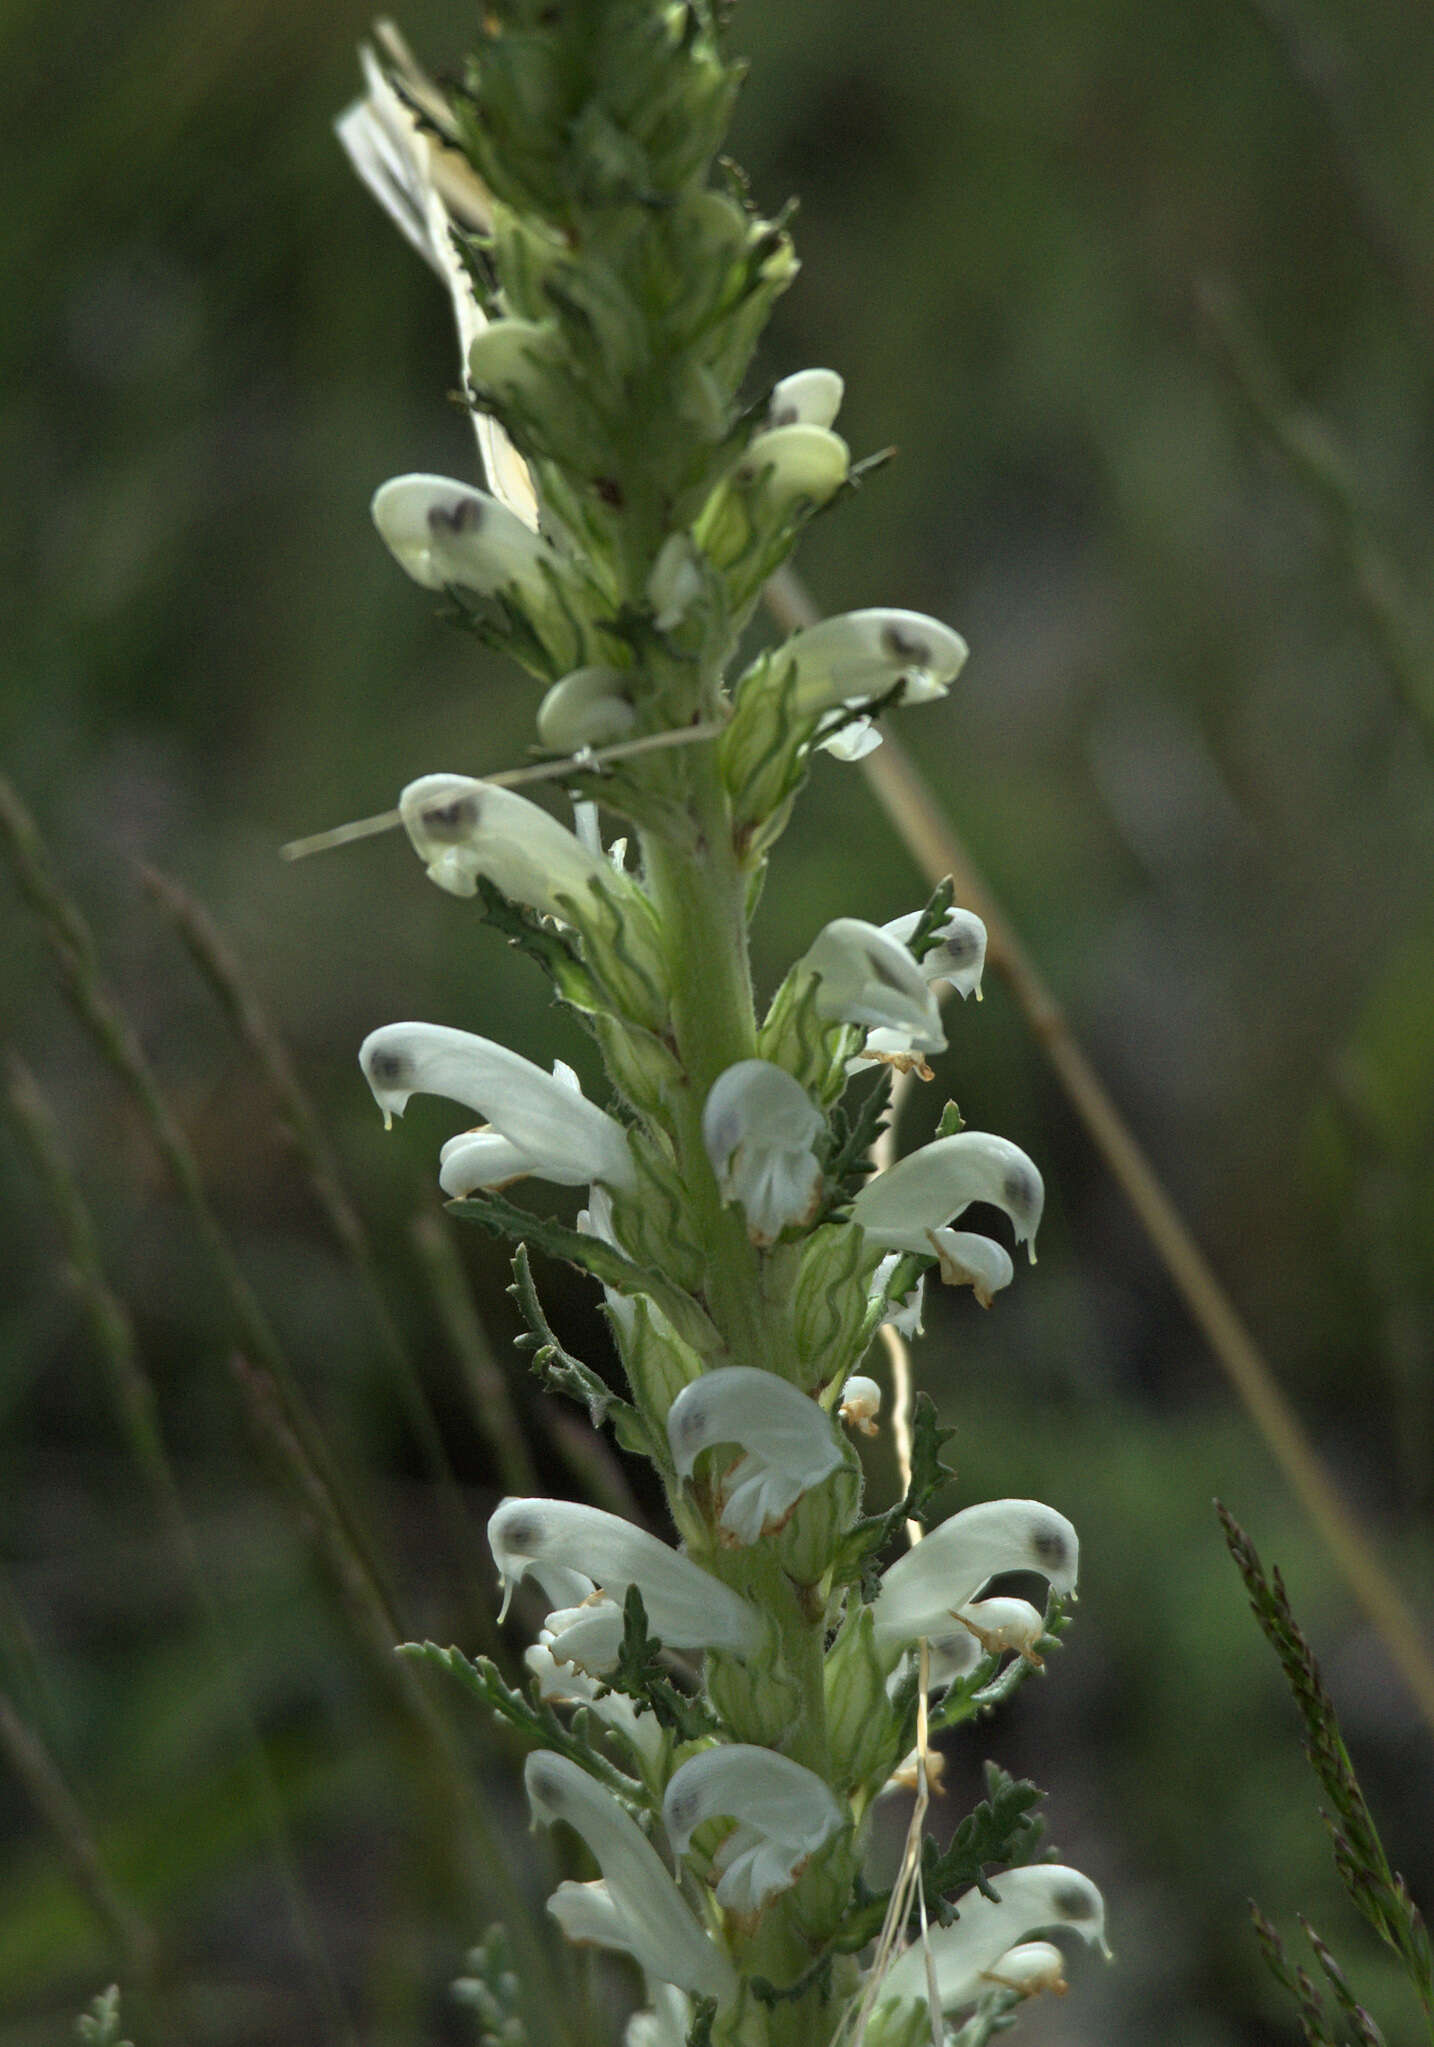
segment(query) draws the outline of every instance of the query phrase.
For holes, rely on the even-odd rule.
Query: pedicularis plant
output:
[[[973,1716],[1037,1661],[1077,1576],[1076,1531],[1052,1507],[1019,1498],[969,1506],[881,1568],[945,1474],[931,1403],[918,1398],[908,1496],[867,1516],[851,1429],[873,1432],[881,1393],[858,1369],[883,1320],[914,1328],[927,1269],[989,1301],[1013,1276],[1003,1247],[951,1225],[973,1201],[1004,1209],[1019,1243],[1035,1237],[1043,1183],[1017,1146],[945,1118],[937,1139],[875,1176],[867,1159],[897,1069],[920,1071],[945,1045],[935,990],[979,985],[985,930],[944,892],[884,927],[842,917],[818,933],[762,1011],[749,972],[748,927],[769,860],[820,747],[851,759],[878,741],[877,714],[944,695],[967,654],[955,631],[909,611],[862,610],[810,627],[741,668],[737,649],[763,591],[810,517],[848,492],[855,473],[833,426],[843,387],[834,372],[808,369],[744,396],[754,345],[797,265],[783,223],[759,218],[720,148],[739,79],[706,0],[490,0],[463,83],[439,91],[386,29],[340,135],[365,179],[450,287],[488,489],[421,474],[385,483],[372,506],[381,537],[407,573],[537,679],[536,737],[577,808],[573,830],[512,788],[454,773],[424,775],[401,794],[401,820],[431,879],[532,954],[602,1050],[610,1106],[482,1035],[411,1021],[373,1031],[360,1060],[386,1117],[419,1092],[447,1096],[486,1120],[443,1146],[440,1179],[454,1210],[519,1239],[516,1286],[540,1372],[661,1477],[678,1543],[580,1502],[508,1498],[488,1529],[504,1590],[545,1618],[520,1692],[457,1652],[424,1648],[536,1740],[525,1774],[533,1816],[581,1835],[602,1874],[558,1889],[548,1908],[568,1938],[631,1955],[648,1987],[630,2042],[910,2046],[965,2015],[959,2039],[983,2040],[1031,1990],[1060,1986],[1060,1949],[1028,1936],[1066,1926],[1099,1943],[1103,1903],[1086,1877],[1037,1856],[1034,1788],[1001,1777],[944,1850],[915,1833],[895,1892],[873,1889],[862,1872],[874,1802],[894,1783],[924,1777],[926,1732]],[[602,1287],[627,1392],[564,1352],[543,1318],[527,1246],[583,1266]],[[586,1190],[573,1228],[532,1214],[507,1193],[524,1175]],[[1049,1607],[982,1592],[1011,1571],[1040,1574]],[[600,813],[626,834],[605,845]]]

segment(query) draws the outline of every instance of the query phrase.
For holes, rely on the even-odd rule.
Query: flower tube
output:
[[[946,1226],[977,1200],[1002,1208],[1012,1222],[1017,1242],[1028,1242],[1034,1261],[1034,1239],[1041,1215],[1044,1193],[1040,1174],[1025,1153],[1011,1142],[985,1132],[963,1131],[920,1147],[864,1185],[853,1202],[853,1217],[878,1246],[930,1257],[930,1233]]]
[[[505,1588],[505,1602],[516,1580],[530,1572],[552,1598],[555,1569],[588,1590],[577,1592],[577,1600],[586,1600],[596,1585],[619,1614],[629,1586],[638,1585],[651,1630],[665,1646],[676,1649],[714,1649],[745,1658],[757,1654],[767,1639],[766,1623],[757,1608],[684,1556],[645,1531],[604,1510],[565,1500],[511,1497],[503,1501],[488,1522],[488,1539]],[[558,1636],[556,1622],[569,1616],[553,1614],[549,1624]]]
[[[579,1833],[602,1869],[602,1880],[587,1884],[563,1883],[549,1902],[549,1910],[571,1941],[589,1942],[630,1954],[650,1976],[725,2005],[736,1995],[736,1976],[728,1960],[699,1926],[658,1855],[629,1814],[577,1764],[554,1753],[540,1750],[529,1756],[524,1770],[525,1783],[535,1823],[550,1825],[561,1820]]]
[[[745,1212],[753,1244],[771,1244],[788,1225],[810,1221],[821,1199],[822,1169],[812,1145],[824,1126],[822,1115],[793,1076],[767,1060],[749,1059],[729,1067],[711,1087],[702,1116],[703,1139],[724,1201],[738,1203]]]
[[[424,588],[435,590],[458,587],[488,596],[516,586],[532,600],[546,597],[546,576],[555,559],[551,547],[517,515],[487,493],[457,481],[430,474],[409,474],[387,481],[373,496],[371,512],[381,537],[404,571]]]
[[[828,1021],[838,1021],[897,1034],[909,1051],[938,1052],[946,1047],[937,1001],[927,980],[906,946],[881,928],[856,918],[840,918],[826,924],[795,970],[818,978],[815,1004],[818,1014]]]
[[[667,1416],[667,1432],[678,1474],[689,1478],[701,1452],[718,1444],[739,1443],[746,1454],[720,1480],[720,1523],[742,1544],[752,1544],[784,1520],[801,1496],[845,1461],[832,1423],[819,1405],[786,1380],[757,1368],[738,1366],[709,1371],[677,1394]]]
[[[1004,1499],[974,1505],[953,1516],[886,1569],[873,1610],[876,1642],[888,1662],[921,1637],[937,1639],[951,1636],[950,1621],[995,1575],[1028,1570],[1046,1578],[1055,1592],[1064,1596],[1075,1590],[1080,1547],[1074,1526],[1063,1516],[1043,1503],[1022,1499]]]
[[[926,1997],[925,1945],[930,1947],[942,2011],[950,2012],[981,1995],[985,1979],[1000,1960],[1027,1937],[1047,1928],[1068,1927],[1104,1951],[1104,1902],[1097,1887],[1076,1870],[1056,1864],[1039,1864],[1014,1869],[990,1880],[998,1895],[994,1900],[973,1887],[955,1902],[958,1916],[951,1926],[930,1929],[925,1941],[912,1944],[889,1971],[883,1985],[883,2001]]]
[[[516,1052],[470,1033],[416,1021],[381,1027],[362,1041],[360,1064],[388,1125],[415,1093],[441,1095],[487,1117],[495,1130],[527,1163],[526,1169],[558,1184],[575,1185],[597,1181],[628,1189],[636,1180],[623,1127],[557,1074],[549,1075]]]
[[[663,1803],[663,1821],[676,1853],[685,1854],[696,1830],[708,1819],[731,1816],[737,1823],[713,1856],[717,1903],[742,1915],[752,1915],[795,1881],[810,1858],[843,1824],[843,1813],[829,1787],[809,1769],[768,1748],[738,1742],[706,1750],[681,1765],[670,1780]]]
[[[615,878],[609,864],[542,808],[513,791],[466,776],[439,773],[422,776],[402,790],[399,807],[402,823],[430,878],[451,895],[473,897],[481,876],[514,900],[540,912],[571,920],[573,907],[586,904],[592,885],[610,889]]]

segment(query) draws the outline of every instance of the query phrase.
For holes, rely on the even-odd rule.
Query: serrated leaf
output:
[[[638,1585],[631,1584],[624,1599],[624,1632],[616,1666],[603,1680],[607,1690],[619,1691],[652,1712],[660,1725],[674,1733],[680,1741],[695,1741],[720,1731],[720,1722],[702,1703],[676,1687],[661,1660],[661,1643],[649,1633],[644,1603]]]
[[[913,1408],[911,1479],[905,1496],[884,1513],[859,1520],[844,1537],[833,1565],[835,1584],[862,1582],[862,1597],[868,1601],[876,1596],[876,1559],[907,1519],[922,1520],[933,1494],[955,1474],[941,1457],[941,1449],[956,1431],[939,1423],[935,1403],[925,1390],[917,1392]]]
[[[1044,1823],[1032,1814],[1045,1795],[1031,1781],[1014,1779],[994,1764],[986,1764],[987,1797],[961,1821],[948,1847],[942,1851],[929,1835],[923,1841],[923,1883],[928,1905],[946,1925],[956,1916],[946,1907],[952,1895],[975,1885],[987,1896],[994,1896],[985,1873],[989,1865],[1011,1866],[1032,1860],[1044,1833]]]
[[[610,1421],[622,1446],[650,1457],[654,1454],[651,1433],[645,1420],[631,1404],[612,1391],[596,1372],[564,1349],[548,1323],[533,1282],[526,1246],[520,1246],[513,1260],[514,1283],[505,1291],[515,1300],[527,1325],[527,1333],[515,1339],[515,1347],[530,1353],[529,1364],[545,1390],[560,1393],[585,1406],[594,1429]]]

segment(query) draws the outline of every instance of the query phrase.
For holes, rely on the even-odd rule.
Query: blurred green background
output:
[[[738,9],[732,35],[753,60],[733,145],[766,209],[798,191],[802,275],[769,334],[762,375],[830,362],[848,379],[842,428],[859,455],[894,442],[901,457],[809,538],[800,564],[824,607],[894,602],[950,618],[975,650],[952,698],[901,726],[1418,1611],[1431,1608],[1434,1300],[1434,660],[1428,613],[1434,300],[1434,26],[1427,11],[1334,0],[1100,0],[1076,9],[1018,0],[789,0]],[[483,1358],[454,1344],[415,1241],[451,1112],[424,1102],[386,1139],[353,1060],[368,1029],[405,1015],[458,1024],[594,1069],[535,974],[388,838],[286,868],[280,841],[387,805],[418,772],[513,765],[530,744],[534,689],[441,626],[371,533],[368,495],[398,470],[474,471],[442,294],[347,171],[329,124],[355,88],[358,4],[13,2],[4,12],[3,736],[6,767],[37,815],[381,1556],[404,1632],[480,1648],[493,1591],[481,1525],[501,1486],[484,1440]],[[177,1548],[128,1450],[29,1155],[0,1124],[0,1690],[67,1782],[133,1945],[153,1941],[159,2006],[131,2008],[139,2047],[342,2039],[401,2046],[474,2037],[445,1988],[487,1919],[544,1895],[508,1749],[446,1692],[398,1693],[271,1472],[230,1366],[237,1330],[141,1120],[63,1004],[37,932],[4,882],[3,1036],[34,1068],[96,1215],[107,1272],[132,1313],[224,1648],[212,1657]],[[937,1089],[1035,1155],[1052,1192],[1039,1263],[984,1317],[965,1296],[933,1303],[918,1368],[958,1430],[959,1496],[1034,1493],[1072,1515],[1085,1543],[1082,1606],[1065,1654],[998,1722],[952,1741],[953,1812],[991,1755],[1049,1786],[1053,1840],[1106,1888],[1118,1962],[1022,2020],[1031,2041],[1225,2047],[1297,2037],[1248,1932],[1249,1893],[1291,1934],[1302,1907],[1335,1945],[1397,2047],[1417,2037],[1412,2009],[1336,1889],[1290,1710],[1217,1535],[1217,1491],[1289,1576],[1398,1866],[1434,1900],[1432,1738],[1220,1378],[1002,989],[957,1014]],[[282,1132],[271,1093],[137,876],[159,866],[210,906],[291,1048],[376,1244],[383,1299],[431,1403],[469,1528],[454,1532],[381,1323]],[[0,2047],[55,2042],[126,1961],[13,1772],[0,1768]],[[894,917],[925,893],[857,773],[824,759],[770,877],[757,938],[764,986],[832,914]],[[510,1377],[540,1487],[571,1492],[583,1442],[522,1385],[501,1248],[452,1228],[492,1355]],[[1350,501],[1320,499],[1239,388],[1202,304],[1230,304],[1276,379],[1343,452]],[[550,1943],[551,1986],[574,2039],[593,2038],[620,1979],[577,1973]],[[544,1298],[573,1349],[606,1356],[588,1287],[567,1270],[543,1274]],[[439,68],[463,49],[465,10],[416,0],[402,25]],[[258,1727],[282,1815],[279,1846],[244,1720]],[[452,1789],[475,1772],[489,1839]]]

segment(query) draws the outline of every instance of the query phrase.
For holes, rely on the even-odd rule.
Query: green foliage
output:
[[[956,1430],[940,1423],[935,1403],[924,1389],[917,1392],[912,1411],[912,1450],[911,1479],[903,1498],[884,1513],[859,1519],[842,1540],[834,1565],[835,1583],[861,1583],[864,1600],[875,1598],[879,1574],[878,1557],[907,1519],[923,1520],[937,1491],[956,1474],[940,1454]]]
[[[696,1697],[678,1690],[661,1660],[661,1643],[649,1634],[645,1608],[639,1586],[629,1585],[624,1601],[624,1629],[618,1662],[605,1681],[610,1689],[622,1692],[646,1708],[682,1742],[696,1741],[720,1731],[720,1722]]]
[[[474,2014],[479,2026],[478,2047],[529,2047],[529,2034],[524,2022],[522,1986],[505,1928],[497,1922],[488,1928],[480,1944],[471,1949],[466,1958],[467,1973],[453,1984],[453,1999]]]
[[[108,1989],[96,1996],[86,2012],[77,2019],[75,2030],[87,2047],[133,2047],[133,2043],[121,2037],[120,1991],[118,1985],[111,1985]]]
[[[639,1411],[612,1391],[592,1369],[574,1357],[559,1343],[546,1319],[533,1282],[526,1246],[521,1243],[513,1259],[514,1282],[506,1291],[515,1300],[528,1326],[527,1333],[515,1339],[515,1347],[530,1353],[529,1364],[546,1391],[560,1393],[584,1406],[594,1429],[609,1421],[623,1447],[651,1456],[653,1448],[652,1433]]]

